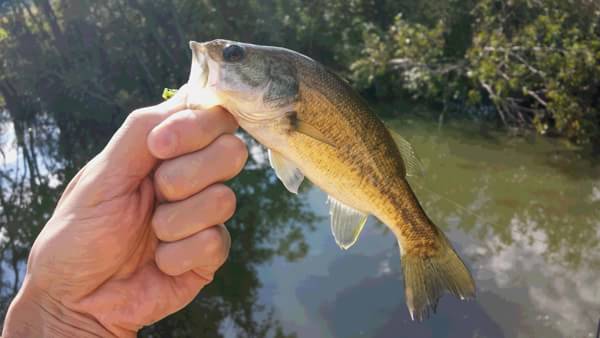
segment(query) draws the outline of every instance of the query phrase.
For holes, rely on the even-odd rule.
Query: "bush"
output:
[[[423,98],[446,104],[456,103],[460,106],[494,104],[499,117],[506,125],[535,128],[540,133],[561,135],[576,143],[600,146],[600,26],[600,10],[595,2],[583,0],[568,2],[560,0],[515,0],[511,1],[479,0],[470,13],[454,20],[440,20],[430,26],[406,21],[400,14],[388,30],[379,30],[367,25],[363,35],[363,55],[350,66],[357,85],[363,88],[377,84],[383,79],[391,87],[408,91],[416,98]],[[463,40],[470,42],[461,55],[453,45]],[[464,30],[461,37],[453,33],[467,20],[471,30]],[[398,71],[400,76],[389,76]]]

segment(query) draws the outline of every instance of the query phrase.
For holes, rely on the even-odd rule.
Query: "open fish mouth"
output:
[[[188,109],[206,109],[219,104],[220,100],[215,91],[217,74],[213,74],[214,79],[210,78],[211,72],[210,72],[208,51],[204,43],[200,43],[195,41],[190,41],[189,45],[192,52],[192,63],[190,73],[188,80],[188,91],[186,101],[186,105]],[[214,83],[209,84],[209,80],[213,80]]]
[[[203,43],[199,43],[195,41],[190,41],[189,44],[190,48],[192,51],[192,62],[190,74],[188,81],[190,85],[194,85],[202,87],[205,87],[208,80],[209,70],[207,59],[207,50]]]

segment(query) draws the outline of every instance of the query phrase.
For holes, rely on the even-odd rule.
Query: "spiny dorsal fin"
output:
[[[352,246],[357,240],[366,222],[368,215],[353,208],[329,196],[328,201],[330,207],[331,225],[331,229],[337,244],[341,248],[346,250]]]
[[[423,166],[416,154],[411,144],[405,139],[389,127],[387,128],[393,139],[403,159],[406,171],[406,176],[424,176],[424,171]]]
[[[298,169],[296,165],[284,157],[279,153],[270,149],[268,151],[269,161],[277,176],[282,182],[287,189],[291,192],[297,195],[298,189],[304,178],[303,173]]]

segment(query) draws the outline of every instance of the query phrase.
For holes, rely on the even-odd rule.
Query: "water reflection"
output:
[[[478,300],[465,303],[448,296],[443,298],[434,317],[423,323],[410,323],[404,300],[397,244],[384,227],[371,220],[357,244],[349,251],[338,250],[330,233],[324,194],[307,185],[299,198],[289,194],[266,166],[263,150],[251,143],[252,160],[243,174],[231,184],[238,194],[239,210],[229,226],[234,241],[229,261],[217,275],[215,280],[185,309],[141,331],[141,337],[287,337],[572,337],[594,337],[600,310],[600,169],[599,164],[546,139],[533,137],[514,138],[464,122],[443,125],[418,119],[403,118],[388,121],[412,142],[427,169],[427,176],[411,182],[430,217],[444,229],[473,272],[478,284]],[[0,249],[2,283],[0,294],[4,309],[18,287],[29,246],[52,209],[65,179],[71,176],[78,164],[61,160],[61,152],[39,151],[24,133],[19,150],[14,159],[0,168],[3,189],[1,222],[4,235]],[[91,156],[91,147],[77,157]]]
[[[18,289],[25,270],[25,261],[32,243],[51,213],[57,200],[58,194],[65,188],[58,181],[57,176],[65,172],[60,166],[61,161],[49,156],[56,145],[55,129],[49,128],[44,118],[40,117],[39,123],[33,127],[29,127],[24,123],[5,122],[1,124],[2,137],[0,143],[2,154],[0,165],[0,271],[0,314],[3,320],[5,311],[10,301]],[[5,110],[0,117],[0,121],[4,121],[4,114],[9,114]]]
[[[437,224],[443,227],[473,272],[479,288],[476,301],[465,303],[449,297],[443,298],[434,317],[423,323],[410,323],[403,297],[398,250],[393,238],[380,227],[368,226],[357,244],[348,252],[339,251],[322,227],[328,226],[325,221],[318,226],[321,230],[307,237],[319,255],[308,254],[306,259],[292,267],[274,266],[271,292],[278,295],[272,299],[281,322],[305,337],[594,337],[600,312],[600,210],[598,206],[600,187],[600,167],[591,160],[581,159],[577,153],[569,152],[545,139],[507,139],[505,134],[485,131],[470,123],[451,124],[439,129],[437,124],[418,120],[398,119],[389,122],[412,141],[428,170],[425,178],[411,181],[426,210]],[[322,194],[314,190],[309,196],[312,210],[325,215]],[[571,174],[566,174],[571,166],[575,169]],[[305,317],[297,321],[299,312]],[[291,315],[289,309],[296,309]]]
[[[592,160],[579,158],[579,154],[562,150],[544,138],[532,143],[524,139],[513,139],[500,143],[492,142],[471,132],[472,126],[461,125],[460,129],[448,125],[440,134],[424,127],[416,127],[416,133],[409,127],[403,128],[405,134],[409,134],[418,144],[431,173],[425,179],[414,184],[416,191],[422,196],[427,209],[432,216],[441,221],[440,225],[456,222],[459,229],[475,233],[480,240],[491,235],[499,237],[503,245],[511,245],[514,240],[513,233],[525,234],[533,229],[543,232],[547,248],[541,253],[548,259],[575,269],[582,263],[596,260],[589,251],[599,246],[598,227],[600,220],[600,200],[596,197],[600,180],[600,165]],[[419,188],[423,186],[438,193],[441,197]],[[465,207],[467,211],[456,205],[457,203]]]
[[[475,127],[463,124],[446,126],[441,132],[428,132],[410,131],[410,125],[401,128],[420,144],[420,150],[429,161],[431,173],[422,184],[465,206],[467,213],[446,200],[417,187],[417,191],[437,223],[467,234],[465,239],[455,238],[465,245],[463,250],[474,266],[480,290],[486,293],[493,293],[505,303],[518,305],[511,311],[480,295],[478,302],[486,306],[487,310],[497,323],[503,324],[504,334],[509,337],[555,337],[592,335],[600,313],[600,257],[600,205],[596,193],[600,178],[600,165],[593,159],[582,158],[580,153],[569,151],[551,140],[533,137],[502,140],[501,134],[491,132],[485,137],[472,132]],[[496,139],[490,142],[490,135]]]
[[[227,224],[233,241],[228,262],[217,274],[213,282],[185,309],[143,330],[139,335],[145,337],[220,337],[227,332],[237,337],[293,337],[284,331],[273,316],[269,304],[259,303],[257,294],[262,282],[257,274],[257,267],[266,264],[276,256],[291,261],[302,258],[309,249],[303,234],[312,229],[317,217],[306,209],[303,198],[292,197],[274,177],[264,162],[264,150],[248,139],[253,154],[248,163],[248,168],[230,184],[237,193],[238,207],[236,216]],[[0,170],[0,198],[2,238],[0,244],[0,305],[2,321],[9,302],[18,290],[24,274],[26,258],[33,241],[52,212],[56,202],[67,181],[77,170],[77,163],[63,159],[60,152],[45,151],[36,145],[34,131],[32,135],[18,134],[9,141],[10,132],[4,133],[3,147],[4,153],[15,154],[5,158]],[[98,138],[96,147],[86,148],[71,147],[67,153],[81,152],[72,158],[85,158],[106,139]],[[7,125],[6,129],[10,131],[13,126]],[[49,148],[57,146],[55,141]]]

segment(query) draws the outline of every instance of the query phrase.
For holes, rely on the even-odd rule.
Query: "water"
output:
[[[263,301],[274,306],[276,315],[287,329],[303,337],[594,337],[600,312],[600,167],[543,138],[508,138],[505,134],[486,131],[464,122],[438,127],[435,123],[403,119],[389,122],[413,143],[427,170],[425,178],[410,180],[428,214],[447,234],[474,274],[478,289],[477,301],[461,302],[448,295],[441,300],[437,315],[422,323],[411,322],[403,298],[398,248],[392,235],[372,222],[366,228],[357,244],[345,252],[336,247],[325,219],[317,225],[317,230],[306,235],[311,247],[304,259],[293,264],[279,259],[259,271],[264,284],[260,294]],[[299,197],[309,201],[310,209],[322,216],[327,216],[324,195],[316,188]]]
[[[442,126],[430,119],[405,117],[388,120],[389,124],[412,142],[426,169],[426,177],[409,179],[427,213],[446,233],[473,273],[478,287],[477,300],[464,303],[447,294],[441,299],[437,314],[425,322],[410,322],[404,299],[398,248],[393,235],[372,218],[357,243],[346,252],[336,246],[330,231],[324,193],[305,183],[299,196],[288,193],[265,165],[265,158],[259,147],[251,144],[253,159],[244,173],[231,184],[238,194],[238,213],[228,224],[233,240],[230,258],[211,284],[185,309],[142,331],[139,336],[154,337],[381,337],[595,337],[600,310],[600,164],[567,149],[556,141],[534,136],[515,138],[504,133],[483,129],[472,122],[449,122]],[[26,253],[13,248],[7,243],[31,243],[33,236],[10,231],[3,234],[0,295],[5,303],[12,297],[14,273],[11,268],[14,255],[23,261]],[[46,203],[32,217],[44,218],[42,213],[51,211],[53,203]],[[55,198],[60,193],[59,189],[37,189]],[[46,181],[50,188],[57,186],[56,181]],[[40,229],[30,226],[34,235]]]

